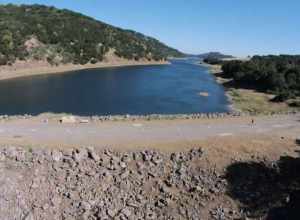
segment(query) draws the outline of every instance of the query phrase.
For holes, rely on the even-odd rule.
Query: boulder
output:
[[[60,120],[61,123],[76,123],[76,117],[74,116],[63,116]]]

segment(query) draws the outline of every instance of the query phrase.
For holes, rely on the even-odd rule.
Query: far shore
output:
[[[252,115],[263,114],[274,114],[282,112],[288,112],[293,111],[298,112],[300,108],[289,106],[288,102],[278,103],[270,101],[275,95],[263,92],[255,91],[256,90],[241,87],[233,82],[231,78],[224,78],[222,75],[222,66],[217,64],[218,65],[213,65],[205,63],[201,63],[199,64],[208,68],[211,74],[213,74],[219,84],[223,85],[226,92],[226,96],[227,96],[230,103],[229,107],[230,107],[231,111],[236,112],[247,113]]]
[[[216,80],[216,82],[224,86],[224,83],[228,81],[227,80],[221,77],[220,77],[216,75],[222,73],[222,66],[220,65],[214,65],[202,62],[198,65],[204,66],[208,68],[210,73],[213,74]],[[224,87],[225,91],[225,94],[228,99],[229,103],[228,108],[229,106],[230,111],[235,112],[240,112],[242,111],[233,104],[235,104],[231,95],[226,87]]]
[[[0,80],[3,80],[17,78],[22,77],[39,75],[58,74],[80,70],[93,69],[102,68],[121,67],[132,66],[136,66],[159,65],[164,65],[171,64],[167,61],[122,61],[118,62],[101,62],[94,64],[87,64],[83,65],[73,64],[67,64],[56,66],[47,65],[45,66],[30,66],[21,68],[7,67],[9,66],[2,67],[0,65]]]

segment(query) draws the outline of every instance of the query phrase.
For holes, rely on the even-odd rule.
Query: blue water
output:
[[[125,67],[98,69],[74,71],[73,73],[69,73],[53,75],[45,75],[19,78],[15,79],[0,81],[0,114],[6,114],[10,115],[21,114],[30,114],[34,115],[45,112],[63,113],[70,113],[78,115],[101,115],[134,114],[140,115],[149,114],[209,113],[210,112],[228,112],[228,101],[225,95],[223,87],[216,83],[214,79],[206,67],[200,66],[195,64],[195,60],[190,59],[188,60],[173,60],[171,65]],[[200,96],[198,92],[208,92],[210,96],[206,97]]]

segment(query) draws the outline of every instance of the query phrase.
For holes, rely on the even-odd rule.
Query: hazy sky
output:
[[[187,53],[200,53],[210,51],[219,51],[230,54],[237,55],[270,54],[277,54],[281,53],[290,54],[300,54],[300,0],[76,0],[14,0],[8,1],[4,0],[0,0],[2,4],[10,3],[23,4],[30,4],[35,3],[55,6],[59,8],[66,8],[80,12],[110,24],[128,29],[132,29],[157,38],[163,42],[169,45]]]

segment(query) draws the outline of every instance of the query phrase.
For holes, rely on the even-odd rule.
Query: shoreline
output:
[[[209,69],[210,73],[215,74],[222,72],[221,67],[221,65],[214,65],[202,62],[200,62],[199,65],[206,67]]]
[[[63,118],[67,121],[61,123],[82,124],[87,124],[97,122],[127,122],[150,121],[184,121],[193,120],[208,121],[232,119],[245,119],[249,117],[278,117],[282,116],[295,115],[300,113],[296,111],[284,111],[282,112],[273,113],[265,114],[253,114],[246,112],[238,112],[216,113],[204,113],[182,114],[172,114],[164,115],[160,114],[140,115],[95,115],[87,116],[77,115],[69,113],[57,113],[47,112],[36,115],[31,115],[27,114],[21,115],[0,115],[0,122],[20,120],[39,121],[49,122],[51,121],[60,122]]]
[[[234,106],[234,103],[233,98],[230,94],[228,88],[226,88],[223,84],[228,81],[227,80],[223,78],[216,76],[216,74],[222,73],[221,65],[214,65],[202,62],[199,65],[203,66],[208,68],[209,72],[213,75],[215,79],[218,84],[222,85],[225,91],[225,94],[229,102],[229,106],[228,104],[229,110],[230,112],[243,113],[241,112],[245,113],[244,112]]]
[[[31,76],[45,75],[60,74],[76,71],[81,70],[96,69],[107,68],[122,67],[135,66],[168,65],[171,63],[167,61],[123,61],[119,62],[102,62],[94,64],[87,64],[83,65],[75,64],[67,64],[56,66],[49,66],[51,65],[46,66],[26,67],[22,69],[20,68],[15,68],[14,70],[12,66],[10,70],[1,70],[1,65],[0,68],[0,80],[4,80],[24,77]]]
[[[298,112],[293,109],[289,109],[281,111],[271,112],[266,113],[242,111],[234,106],[234,101],[232,97],[228,88],[224,87],[225,91],[225,95],[227,96],[229,102],[228,107],[228,112],[223,112],[219,113],[215,112],[207,113],[195,113],[161,114],[132,115],[129,114],[117,115],[92,115],[86,116],[78,115],[70,113],[59,113],[45,112],[35,115],[26,114],[16,115],[5,115],[7,114],[0,115],[0,121],[3,120],[34,118],[39,118],[46,115],[46,117],[42,117],[43,119],[56,118],[57,121],[60,116],[75,116],[79,121],[82,119],[91,119],[88,121],[94,121],[94,119],[101,121],[124,121],[147,120],[145,121],[162,120],[203,119],[229,118],[249,116],[270,115],[274,116],[279,115],[294,114]],[[68,65],[60,66],[56,67],[46,68],[44,73],[36,72],[39,68],[34,68],[34,71],[28,74],[13,75],[9,73],[10,75],[6,78],[0,76],[0,80],[10,79],[29,76],[65,73],[69,71],[83,70],[87,69],[108,68],[119,67],[134,66],[157,65],[167,65],[171,63],[167,61],[149,62],[150,61],[140,62],[131,61],[129,62],[110,62],[93,64],[83,65]],[[228,80],[215,75],[221,72],[221,65],[212,65],[204,63],[199,63],[198,65],[207,67],[209,72],[212,73],[215,78],[217,83],[222,84]],[[56,71],[51,73],[45,71]],[[30,71],[27,68],[24,72]]]

